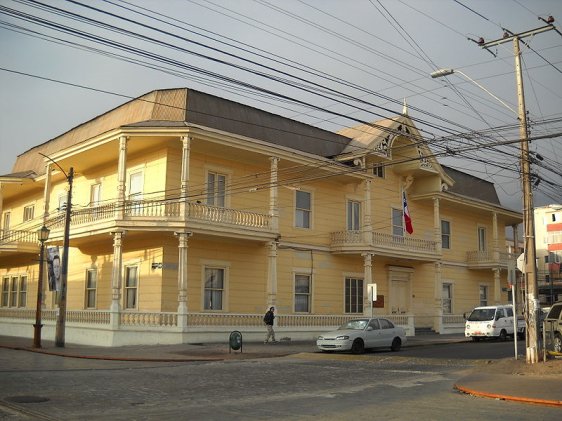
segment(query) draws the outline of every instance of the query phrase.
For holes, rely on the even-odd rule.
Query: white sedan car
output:
[[[365,349],[376,348],[389,348],[393,351],[399,351],[401,347],[407,341],[405,330],[401,327],[395,326],[390,320],[383,318],[361,318],[350,320],[334,331],[321,334],[317,339],[317,346],[322,352],[337,351],[350,351],[355,354],[363,353]]]

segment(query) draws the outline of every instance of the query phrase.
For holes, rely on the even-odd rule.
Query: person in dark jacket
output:
[[[275,338],[275,333],[273,328],[275,316],[274,313],[275,309],[272,305],[266,313],[264,317],[264,322],[266,326],[267,330],[266,336],[265,337],[264,344],[268,343],[269,338],[271,337],[272,339],[272,343],[276,343],[277,342]]]

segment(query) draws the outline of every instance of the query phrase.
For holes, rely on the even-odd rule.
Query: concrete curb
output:
[[[459,385],[455,384],[453,388],[463,393],[469,394],[474,396],[487,398],[504,400],[530,404],[543,405],[549,406],[562,407],[562,401],[558,400],[548,400],[536,398],[517,397],[515,396],[483,392],[472,389]]]

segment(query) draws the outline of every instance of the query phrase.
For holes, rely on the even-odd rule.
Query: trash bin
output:
[[[242,334],[238,331],[233,331],[230,333],[229,342],[229,353],[233,350],[243,352],[242,349],[242,345],[243,343],[242,338]]]

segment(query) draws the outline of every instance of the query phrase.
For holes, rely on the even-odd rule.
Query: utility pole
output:
[[[506,31],[503,38],[488,42],[478,42],[482,49],[512,41],[514,49],[516,78],[518,99],[518,114],[520,134],[520,145],[521,155],[520,160],[523,201],[524,245],[525,278],[527,287],[526,294],[526,311],[525,315],[526,325],[526,363],[539,363],[539,344],[538,313],[539,307],[536,262],[536,248],[534,230],[534,215],[529,154],[528,132],[520,54],[520,39],[535,35],[555,28],[549,18],[548,25],[521,33],[515,34]]]
[[[66,309],[67,284],[68,272],[69,244],[70,228],[71,210],[72,188],[74,173],[73,167],[71,167],[68,174],[67,179],[69,185],[68,188],[65,217],[64,239],[63,246],[63,252],[61,268],[61,288],[55,335],[55,345],[58,347],[65,347],[65,331]]]

